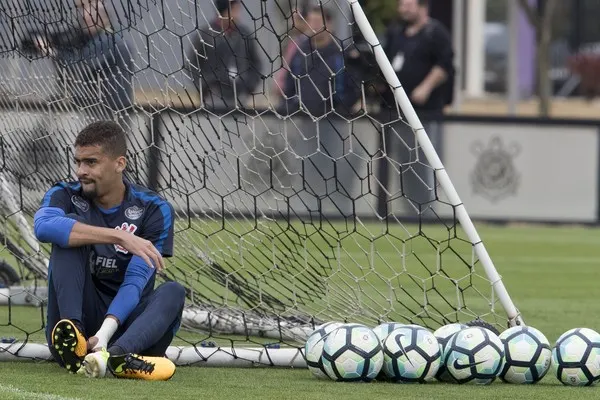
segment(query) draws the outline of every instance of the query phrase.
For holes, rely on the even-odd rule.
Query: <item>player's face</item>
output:
[[[105,195],[122,180],[122,173],[126,164],[124,157],[115,157],[103,151],[102,146],[78,146],[75,150],[75,158],[77,177],[82,186],[83,194],[89,199],[93,199]]]
[[[295,10],[294,14],[293,15],[293,23],[295,28],[299,31],[308,35],[310,34],[311,30],[308,28],[307,23],[302,15],[301,15],[299,10]]]
[[[310,28],[314,33],[318,33],[323,30],[324,26],[324,23],[322,15],[320,12],[312,11],[310,12],[309,12],[306,19],[307,23]]]
[[[398,11],[402,20],[409,24],[415,23],[419,19],[420,8],[418,0],[399,0],[398,5]]]
[[[108,16],[104,7],[103,3],[96,1],[84,1],[79,2],[79,12],[81,16],[83,28],[87,30],[90,34],[94,34],[99,29],[109,25]]]
[[[233,3],[231,3],[230,6],[231,11],[230,15],[233,20],[236,20],[240,18],[241,14],[241,6],[238,1]]]

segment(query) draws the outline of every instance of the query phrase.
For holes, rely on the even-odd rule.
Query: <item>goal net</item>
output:
[[[42,196],[54,181],[75,179],[72,142],[80,129],[94,120],[111,119],[121,124],[129,135],[128,179],[151,187],[170,201],[176,210],[175,253],[159,280],[176,280],[188,290],[182,328],[167,355],[180,364],[303,366],[302,342],[318,324],[328,321],[357,322],[372,326],[387,321],[419,324],[433,329],[447,323],[479,318],[496,325],[514,324],[520,319],[438,156],[440,123],[418,119],[357,0],[244,0],[238,3],[218,0],[4,0],[0,6],[0,234],[4,245],[0,254],[0,359],[49,359],[44,337],[49,247],[36,243],[31,222]]]

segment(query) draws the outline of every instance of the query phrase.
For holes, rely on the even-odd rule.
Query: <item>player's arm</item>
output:
[[[69,215],[71,202],[69,194],[65,188],[58,186],[54,186],[45,195],[39,208],[34,217],[34,232],[39,242],[56,244],[61,247],[77,247],[96,244],[116,244],[122,246],[131,253],[140,257],[145,261],[147,265],[156,266],[160,271],[164,266],[164,262],[160,253],[151,241],[135,236],[123,231],[102,227],[97,227],[78,221]]]
[[[42,206],[36,213],[34,217],[34,231],[37,238],[40,242],[56,244],[61,247],[76,247],[93,244],[120,244],[123,232],[112,229],[92,226],[78,221],[65,213],[64,208],[53,206]]]
[[[90,340],[90,345],[95,349],[105,348],[120,324],[124,322],[139,303],[144,289],[155,273],[155,269],[148,265],[141,257],[133,256],[128,265],[123,282],[108,309],[104,322],[95,337],[97,342]],[[148,218],[143,231],[143,236],[152,243],[161,254],[166,257],[172,256],[173,252],[174,213],[170,204],[165,201],[161,201]]]
[[[450,36],[446,30],[440,27],[436,27],[433,32],[432,39],[432,50],[434,66],[424,80],[421,85],[425,85],[431,91],[440,85],[445,82],[452,70],[453,66],[453,59],[454,55]]]
[[[441,27],[435,26],[432,34],[432,38],[429,43],[433,66],[430,71],[421,83],[415,88],[411,94],[411,99],[418,104],[425,104],[433,91],[447,80],[452,69],[452,64],[453,52],[449,34]]]
[[[63,247],[75,247],[92,244],[120,244],[121,236],[124,232],[106,228],[97,227],[78,222],[75,215],[71,214],[72,209],[70,195],[66,188],[60,185],[55,185],[44,195],[41,204],[34,217],[34,232],[37,239],[41,242],[54,244]]]

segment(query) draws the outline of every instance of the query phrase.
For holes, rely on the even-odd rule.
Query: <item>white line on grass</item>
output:
[[[32,392],[28,391],[9,385],[0,384],[0,393],[13,394],[17,396],[22,399],[31,400],[78,400],[75,398],[65,397],[58,395]]]

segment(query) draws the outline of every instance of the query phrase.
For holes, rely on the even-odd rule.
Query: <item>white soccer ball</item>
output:
[[[373,329],[373,330],[378,337],[381,343],[383,344],[383,343],[389,334],[394,330],[398,328],[406,326],[405,325],[405,324],[394,322],[386,322],[381,324],[380,324]]]
[[[317,378],[328,378],[328,377],[323,368],[322,359],[321,359],[325,337],[343,324],[339,322],[328,322],[317,327],[307,339],[305,345],[305,357],[308,368]]]
[[[322,362],[324,370],[331,379],[338,381],[363,381],[368,382],[373,380],[381,370],[383,362],[383,353],[381,344],[376,334],[369,328],[363,325],[355,324],[344,324],[328,335],[324,343],[322,357]]]
[[[468,328],[468,326],[464,324],[460,323],[452,323],[442,326],[433,332],[434,335],[438,341],[440,349],[441,354],[444,354],[444,350],[446,345],[454,334],[464,329]],[[435,377],[439,380],[443,382],[453,382],[453,379],[448,373],[444,363],[442,361]]]
[[[552,351],[552,365],[555,375],[563,384],[573,386],[590,386],[596,384],[600,378],[600,334],[591,329],[585,328],[576,328],[568,331],[561,335],[557,341]]]
[[[416,326],[406,326],[392,331],[387,337],[383,344],[384,358],[383,371],[388,378],[394,382],[411,383],[425,383],[433,380],[439,368],[441,360],[441,354],[439,344],[434,335],[428,330],[424,328]]]
[[[503,344],[497,335],[491,331],[482,327],[474,326],[462,330],[454,334],[446,346],[444,351],[443,360],[450,376],[459,384],[469,383],[484,384],[489,384],[493,382],[500,372],[502,367],[504,356]]]
[[[551,351],[549,342],[542,332],[532,327],[522,326],[516,326],[506,330],[499,336],[504,345],[505,359],[500,377],[504,382],[521,384],[526,383],[531,384],[540,381],[546,374],[550,368],[551,360]]]

